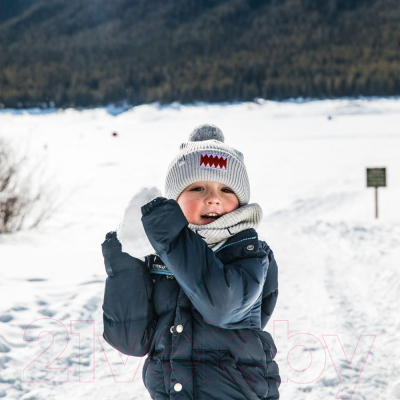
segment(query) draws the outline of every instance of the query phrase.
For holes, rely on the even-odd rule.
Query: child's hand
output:
[[[117,272],[128,269],[131,269],[141,265],[139,264],[144,264],[143,261],[133,257],[126,253],[122,252],[122,247],[117,237],[117,233],[114,231],[107,233],[105,241],[102,244],[102,251],[104,258],[105,266],[108,276],[113,277]]]
[[[116,231],[113,231],[106,234],[105,240],[102,244],[102,251],[105,263],[106,271],[108,275],[112,277],[114,276],[114,272],[111,265],[111,260],[119,256],[122,251],[122,247],[120,242],[118,240]]]
[[[161,196],[161,191],[155,187],[144,187],[139,190],[139,192],[135,194],[129,203],[124,213],[123,219],[117,231],[118,238],[122,246],[122,251],[132,255],[137,254],[146,255],[154,251],[148,240],[142,225],[141,220],[142,214],[141,207],[157,197]]]

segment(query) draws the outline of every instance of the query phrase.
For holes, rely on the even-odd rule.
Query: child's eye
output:
[[[223,188],[222,191],[226,193],[234,193],[231,189],[225,188]]]
[[[191,188],[190,191],[198,191],[205,190],[201,187],[193,187],[195,188]]]

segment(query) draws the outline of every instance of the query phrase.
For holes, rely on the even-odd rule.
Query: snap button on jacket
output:
[[[178,383],[174,385],[174,390],[177,391],[177,392],[182,390],[182,385],[179,383]]]
[[[273,253],[267,244],[259,239],[255,229],[247,229],[233,236],[214,253],[202,238],[188,228],[188,223],[176,201],[158,198],[143,208],[142,222],[148,237],[157,254],[147,258],[145,262],[122,252],[121,247],[115,232],[108,232],[102,246],[107,275],[103,306],[104,339],[123,354],[140,357],[147,355],[143,368],[143,381],[152,398],[156,400],[176,399],[195,400],[229,399],[234,400],[278,399],[280,380],[278,367],[274,360],[276,349],[272,337],[264,329],[274,309],[278,294],[277,266]],[[157,257],[157,271],[152,266]]]

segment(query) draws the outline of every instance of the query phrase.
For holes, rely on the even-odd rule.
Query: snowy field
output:
[[[281,400],[362,399],[372,400],[400,399],[400,98],[301,102],[269,102],[184,106],[177,104],[162,107],[155,104],[126,109],[110,107],[84,111],[68,110],[28,111],[4,110],[0,111],[0,137],[8,138],[38,166],[36,177],[46,181],[56,195],[57,208],[50,219],[38,228],[0,236],[0,396],[9,399],[150,399],[141,379],[141,359],[122,357],[102,340],[102,300],[106,275],[100,246],[106,233],[117,228],[132,196],[144,185],[162,187],[167,166],[195,126],[207,122],[222,128],[227,142],[244,153],[251,184],[251,201],[261,204],[265,215],[258,235],[272,247],[278,263],[280,295],[276,309],[266,329],[274,336],[278,350],[277,359],[282,379]],[[387,167],[387,187],[379,189],[379,219],[374,218],[374,188],[366,188],[366,167]]]

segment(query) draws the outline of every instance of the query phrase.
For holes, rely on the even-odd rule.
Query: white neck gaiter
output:
[[[252,228],[256,229],[260,224],[262,217],[262,209],[258,204],[252,203],[241,207],[231,212],[224,215],[213,222],[205,225],[199,225],[189,224],[189,228],[201,236],[212,250],[215,251],[225,243],[228,238],[246,229]]]

